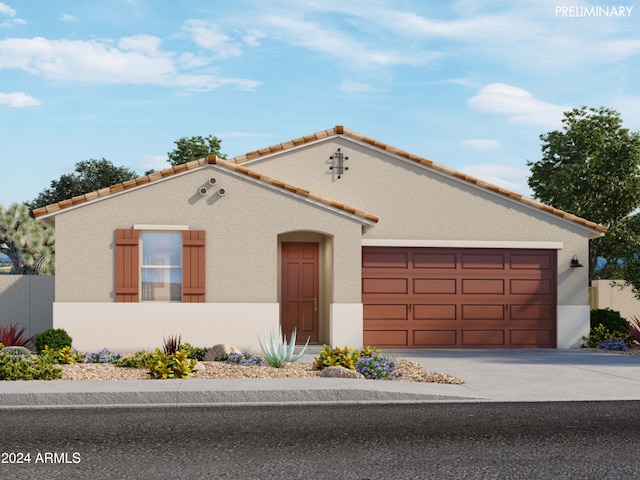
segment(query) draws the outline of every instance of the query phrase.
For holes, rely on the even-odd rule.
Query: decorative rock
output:
[[[366,378],[360,373],[354,370],[349,369],[342,366],[331,366],[325,368],[318,373],[318,376],[322,377],[331,378],[339,378],[362,379]]]
[[[217,344],[210,348],[205,355],[204,361],[214,361],[216,357],[224,355],[240,354],[241,350],[231,345],[225,344]]]

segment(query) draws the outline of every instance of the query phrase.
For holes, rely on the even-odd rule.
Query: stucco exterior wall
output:
[[[235,175],[217,166],[211,166],[179,175],[82,207],[61,212],[56,218],[57,258],[56,285],[56,302],[114,302],[114,231],[118,228],[130,228],[136,224],[187,225],[190,229],[206,230],[206,303],[276,303],[278,299],[278,239],[280,234],[306,230],[331,236],[333,287],[327,302],[360,302],[360,247],[362,226],[359,221],[292,197],[272,187],[259,185],[244,176]],[[223,186],[227,193],[223,198],[212,192],[202,197],[197,190],[202,186],[208,186],[208,181],[212,176],[217,178],[216,189]]]
[[[53,326],[53,315],[52,306],[54,299],[54,277],[37,275],[0,275],[0,325],[7,327],[11,324],[16,324],[18,329],[25,328],[24,338],[39,334]]]
[[[618,311],[623,318],[629,319],[633,317],[640,319],[640,300],[636,298],[630,286],[624,286],[624,281],[620,280],[596,280],[591,282],[595,290],[594,307],[598,309],[603,309],[608,308],[612,310]]]

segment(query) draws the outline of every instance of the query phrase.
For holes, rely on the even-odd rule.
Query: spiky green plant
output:
[[[31,358],[31,354],[29,350],[22,346],[8,346],[0,349],[0,355],[6,354],[10,355],[23,356],[26,358]]]
[[[283,335],[281,326],[279,332],[278,339],[275,338],[273,330],[265,340],[264,345],[258,336],[259,344],[264,356],[265,361],[271,366],[276,368],[280,368],[284,366],[285,362],[293,362],[302,357],[306,350],[310,339],[310,336],[300,352],[294,356],[294,352],[296,337],[296,329],[294,328],[292,332],[289,344],[287,344],[287,339]]]

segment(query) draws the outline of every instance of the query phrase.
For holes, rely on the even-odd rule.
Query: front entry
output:
[[[305,343],[309,337],[309,343],[319,343],[319,244],[310,242],[282,242],[281,247],[281,256],[282,260],[281,271],[282,284],[281,289],[281,322],[283,334],[289,339],[294,328],[297,332],[297,343]]]

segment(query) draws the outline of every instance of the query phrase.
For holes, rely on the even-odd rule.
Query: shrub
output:
[[[605,340],[596,347],[601,350],[612,351],[627,351],[628,349],[625,341],[612,339],[611,338]]]
[[[38,356],[30,358],[26,358],[17,355],[3,354],[0,357],[0,380],[52,380],[61,378],[62,374],[62,370]]]
[[[126,368],[147,368],[147,365],[152,358],[153,354],[145,351],[146,350],[138,350],[135,354],[131,355],[124,355],[121,359],[117,361],[116,366]]]
[[[591,329],[588,337],[583,337],[583,347],[596,348],[606,340],[617,340],[625,342],[625,344],[630,345],[633,340],[627,333],[612,332],[602,324],[600,324]]]
[[[43,359],[45,361],[49,363],[60,364],[67,364],[82,363],[85,359],[85,355],[69,346],[59,349],[54,349],[46,345],[40,355]]]
[[[314,358],[314,365],[316,369],[321,370],[330,366],[342,366],[346,368],[354,370],[355,369],[355,365],[359,357],[359,355],[356,349],[350,349],[346,346],[341,348],[337,347],[332,349],[327,345],[325,343],[319,357]]]
[[[10,346],[6,347],[0,347],[0,355],[4,354],[22,356],[26,358],[31,358],[31,352],[26,348],[22,346]]]
[[[355,364],[355,370],[360,373],[366,378],[371,379],[386,379],[393,380],[403,375],[397,369],[397,363],[395,359],[387,357],[378,352],[374,352],[370,355],[360,357]]]
[[[198,360],[188,358],[187,350],[180,348],[173,354],[167,354],[156,347],[156,352],[152,354],[147,366],[151,378],[160,379],[188,378],[194,370]]]
[[[23,327],[19,332],[16,324],[10,324],[8,327],[0,326],[0,343],[4,346],[19,346],[26,347],[35,337],[35,335],[24,339],[24,334],[27,327]]]
[[[595,328],[599,325],[603,325],[608,330],[612,333],[618,333],[625,334],[629,324],[618,312],[607,308],[605,309],[601,309],[591,310],[590,317],[590,328]]]
[[[263,346],[262,341],[258,338],[259,344],[266,361],[269,365],[276,368],[280,368],[284,366],[285,362],[293,362],[300,358],[305,352],[309,342],[309,338],[301,351],[296,355],[293,354],[295,346],[296,336],[296,329],[294,328],[292,332],[289,344],[287,344],[286,337],[283,336],[281,327],[280,327],[278,339],[276,340],[272,331]]]
[[[188,356],[199,361],[204,361],[204,358],[209,349],[208,347],[204,348],[196,347],[188,343],[184,343],[179,346],[189,352]]]
[[[640,343],[640,319],[636,317],[632,317],[629,320],[629,325],[627,329],[627,333],[635,342]]]
[[[118,353],[114,353],[110,352],[107,348],[105,348],[97,352],[87,353],[85,356],[85,362],[88,363],[114,364],[118,363],[122,359],[122,355]]]
[[[179,350],[181,341],[181,335],[173,335],[166,339],[163,336],[164,343],[163,348],[165,355],[173,355]]]
[[[264,365],[265,361],[266,360],[259,356],[246,351],[244,351],[239,354],[233,354],[229,355],[225,362],[228,363],[238,364],[244,366],[260,365]]]
[[[49,346],[52,350],[60,350],[66,347],[71,347],[72,343],[72,339],[64,329],[49,329],[36,336],[34,343],[35,345],[36,351],[39,355],[44,350],[45,346]]]

